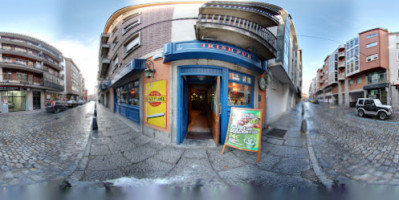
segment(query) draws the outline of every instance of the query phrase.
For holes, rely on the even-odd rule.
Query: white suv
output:
[[[388,105],[383,105],[379,99],[364,98],[360,98],[357,100],[356,107],[359,116],[362,117],[366,115],[378,116],[379,119],[384,120],[388,117],[390,117],[393,113],[392,107]]]

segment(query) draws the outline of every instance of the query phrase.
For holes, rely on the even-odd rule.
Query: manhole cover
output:
[[[284,138],[285,134],[286,134],[287,130],[279,129],[275,128],[273,129],[266,134],[269,136],[277,137],[281,138]]]

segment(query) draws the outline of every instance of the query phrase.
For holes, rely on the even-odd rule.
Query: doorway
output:
[[[220,77],[210,76],[183,76],[183,100],[182,104],[183,108],[182,125],[183,139],[204,140],[208,140],[213,139],[217,146],[219,142],[219,115]]]
[[[41,95],[40,91],[33,91],[33,109],[36,110],[41,108]]]

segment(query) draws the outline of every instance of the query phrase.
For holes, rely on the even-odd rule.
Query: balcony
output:
[[[274,15],[278,15],[281,13],[276,9],[272,8],[265,5],[255,4],[240,2],[241,3],[235,2],[209,2],[201,7],[199,13],[203,15],[217,15],[215,14],[224,15],[229,15],[239,17],[247,20],[251,20],[256,23],[260,24],[261,26],[266,27],[277,26],[279,23],[279,19]]]
[[[104,44],[107,43],[110,36],[110,34],[102,33],[101,35],[101,39],[100,44]]]
[[[345,46],[343,45],[339,45],[338,48],[339,51],[341,51],[345,50]]]
[[[345,74],[339,74],[338,76],[338,80],[341,81],[345,81]]]
[[[110,65],[110,60],[105,58],[102,58],[100,62],[100,77],[105,77],[107,72]]]
[[[345,68],[345,61],[340,61],[342,62],[338,62],[338,67],[339,69],[344,68]]]
[[[18,56],[33,59],[31,60],[41,61],[42,59],[39,54],[36,54],[32,52],[26,51],[25,52],[23,51],[12,49],[10,49],[0,48],[0,54],[5,54],[14,55]]]
[[[340,52],[342,53],[338,53],[338,58],[344,58],[345,56],[345,52]]]
[[[62,65],[55,62],[53,62],[47,59],[43,59],[43,62],[48,65],[60,71],[61,71],[63,70],[63,66]]]
[[[13,62],[5,59],[1,59],[3,60],[0,60],[0,66],[4,68],[13,69],[21,70],[26,71],[42,74],[40,73],[43,73],[42,69],[41,69],[36,65],[29,65],[23,62]]]
[[[42,79],[34,81],[22,80],[18,79],[4,78],[0,81],[0,85],[3,86],[13,86],[26,87],[30,87],[35,88],[44,89],[43,79],[42,81]],[[0,76],[4,77],[3,76],[1,73]],[[5,73],[4,76],[6,75]]]
[[[258,24],[243,18],[225,15],[200,15],[196,24],[196,36],[198,40],[205,40],[218,41],[231,44],[249,51],[264,60],[275,58],[277,54],[276,47],[276,37],[267,29]]]
[[[48,81],[43,81],[43,86],[48,89],[53,90],[60,91],[58,92],[63,91],[64,91],[64,86]]]
[[[110,49],[110,45],[108,44],[101,44],[100,49],[100,56],[102,57],[106,57]]]

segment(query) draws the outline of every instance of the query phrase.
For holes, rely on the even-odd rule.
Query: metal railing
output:
[[[61,60],[62,60],[62,57],[56,53],[52,50],[46,47],[40,43],[38,44],[27,41],[22,39],[18,39],[16,38],[12,39],[7,37],[3,37],[0,39],[2,39],[10,41],[18,42],[28,44],[30,45],[40,47],[38,48],[42,49],[58,58]]]
[[[207,23],[212,23],[226,25],[246,30],[247,31],[255,34],[262,38],[262,39],[266,41],[275,49],[276,49],[276,37],[267,29],[258,24],[248,20],[241,18],[233,16],[219,15],[202,15],[200,14],[197,21]]]
[[[207,8],[218,8],[233,9],[247,11],[251,12],[255,12],[261,14],[270,18],[276,21],[277,22],[279,21],[277,17],[276,17],[270,13],[263,10],[247,6],[241,5],[222,4],[206,4],[202,7]],[[269,9],[274,10],[275,12],[279,12],[275,10],[270,8],[266,8]]]
[[[54,61],[48,58],[39,52],[38,54],[37,52],[37,54],[27,50],[25,51],[18,50],[14,49],[4,48],[0,48],[6,51],[13,52],[21,53],[23,54],[27,54],[35,56],[39,58],[43,58],[40,60],[38,61],[40,61],[44,60],[50,63],[51,64],[52,64],[63,69],[63,66],[61,64]]]
[[[26,86],[32,85],[37,86],[43,86],[43,79],[35,80],[22,79],[14,78],[10,78],[9,75],[11,74],[0,74],[0,85],[14,84],[18,84]]]
[[[371,84],[386,83],[387,81],[387,74],[385,73],[378,73],[378,76],[374,75],[370,75],[366,77],[366,84]]]

